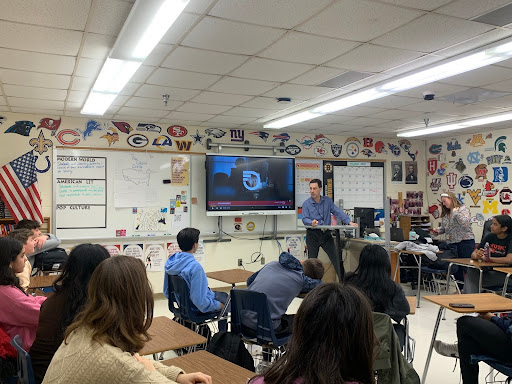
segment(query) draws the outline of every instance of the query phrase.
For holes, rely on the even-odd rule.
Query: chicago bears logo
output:
[[[300,153],[301,152],[301,148],[298,146],[294,144],[290,144],[292,145],[288,145],[285,149],[285,152],[290,155],[294,156]]]
[[[63,145],[75,146],[76,145],[80,142],[80,135],[77,131],[73,130],[65,129],[60,131],[59,131],[56,136],[57,140]],[[66,137],[69,135],[74,137],[74,139],[70,139]]]
[[[188,134],[188,130],[184,127],[179,125],[172,125],[167,128],[167,132],[170,136],[174,137],[179,138],[186,136]],[[222,136],[219,137],[221,137],[226,133],[221,130],[217,130],[223,132]],[[215,129],[210,129],[210,132],[214,130]],[[211,136],[218,137],[214,135],[213,135]],[[205,131],[209,131],[208,129]]]

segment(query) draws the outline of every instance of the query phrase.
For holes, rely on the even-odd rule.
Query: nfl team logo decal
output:
[[[339,157],[341,155],[342,149],[342,145],[338,144],[332,144],[331,146],[331,150],[334,157]]]

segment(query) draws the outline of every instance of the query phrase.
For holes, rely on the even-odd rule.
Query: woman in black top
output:
[[[387,314],[397,323],[403,320],[410,310],[409,304],[406,298],[402,287],[391,279],[391,269],[390,258],[386,251],[381,246],[373,244],[368,244],[362,250],[360,256],[359,265],[355,272],[346,274],[345,282],[360,289],[368,298],[372,306],[373,311]],[[403,326],[399,324],[394,324],[395,330],[399,337],[402,348],[405,342],[405,331]]]

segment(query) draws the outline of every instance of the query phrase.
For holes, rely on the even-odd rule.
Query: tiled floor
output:
[[[416,339],[416,350],[413,365],[420,377],[422,375],[431,338],[439,307],[422,299],[421,307],[416,309],[415,315],[409,316],[411,336]],[[435,351],[433,352],[427,379],[427,383],[440,384],[454,384],[461,383],[459,364],[455,367],[455,363],[456,359],[440,356]],[[454,342],[456,339],[456,329],[455,320],[458,316],[455,312],[447,311],[446,316],[446,320],[442,320],[439,329],[437,338],[447,342]],[[166,300],[159,300],[155,302],[155,316],[167,316],[172,317],[168,309]],[[484,377],[489,373],[489,367],[481,363],[480,368],[480,382],[485,383]],[[295,299],[289,307],[289,313],[295,313],[302,299]],[[164,357],[167,359],[174,356],[174,352],[166,352]],[[405,294],[410,294],[407,290]]]

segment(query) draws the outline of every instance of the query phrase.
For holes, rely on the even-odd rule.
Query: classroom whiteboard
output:
[[[54,152],[54,197],[53,201],[56,235],[63,239],[120,237],[120,239],[137,236],[175,235],[181,229],[190,225],[190,159],[188,155],[134,151],[119,151],[57,148]]]

